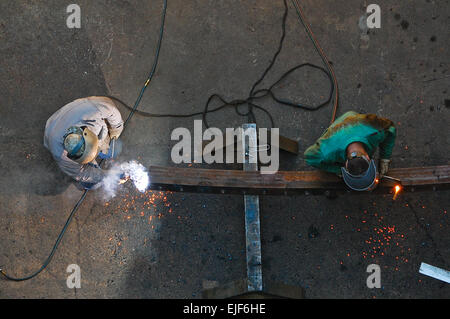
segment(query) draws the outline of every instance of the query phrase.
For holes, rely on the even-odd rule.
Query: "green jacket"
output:
[[[319,169],[338,174],[342,173],[339,167],[343,166],[346,160],[346,149],[348,145],[354,142],[362,142],[365,146],[367,152],[371,158],[378,146],[380,150],[380,158],[387,159],[391,157],[396,135],[396,130],[393,122],[387,119],[378,117],[373,114],[361,114],[351,111],[339,117],[322,135],[315,143],[304,152],[306,163]]]

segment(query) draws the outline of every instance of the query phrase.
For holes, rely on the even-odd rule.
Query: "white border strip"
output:
[[[450,283],[450,272],[446,270],[427,264],[422,262],[420,267],[419,272],[423,274],[448,283]]]

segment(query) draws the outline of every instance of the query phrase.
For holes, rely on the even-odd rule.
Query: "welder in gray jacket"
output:
[[[114,157],[113,151],[110,147],[111,141],[118,138],[122,132],[124,124],[121,115],[114,102],[110,98],[98,96],[89,97],[78,99],[64,106],[56,112],[47,120],[44,137],[44,145],[51,153],[62,171],[80,183],[81,186],[86,189],[94,189],[100,186],[105,173],[99,166],[96,160],[97,157],[104,158],[110,158]]]

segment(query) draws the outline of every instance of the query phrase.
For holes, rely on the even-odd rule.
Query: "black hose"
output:
[[[269,88],[256,90],[257,86],[261,83],[272,68],[276,60],[282,49],[286,33],[286,23],[288,12],[287,0],[283,0],[284,6],[284,13],[282,19],[282,32],[278,47],[269,64],[260,77],[254,82],[247,98],[228,101],[217,93],[213,94],[208,98],[203,110],[186,114],[159,114],[136,110],[135,107],[131,107],[116,97],[108,96],[117,101],[132,112],[144,117],[155,118],[169,117],[170,118],[187,118],[201,115],[204,124],[206,128],[210,128],[207,118],[207,114],[219,111],[226,107],[234,107],[236,114],[247,117],[247,122],[256,122],[256,116],[253,111],[253,108],[261,110],[268,116],[272,128],[275,127],[274,119],[268,110],[259,105],[255,104],[255,101],[268,97],[281,104],[311,111],[314,111],[328,104],[333,99],[333,92],[337,92],[337,88],[334,74],[325,57],[322,55],[315,42],[311,31],[307,28],[307,24],[302,18],[299,11],[297,12],[315,47],[328,69],[309,63],[303,63],[293,67],[280,76]],[[304,67],[308,67],[316,69],[324,73],[327,77],[330,83],[330,91],[326,100],[316,105],[307,105],[294,102],[286,99],[280,98],[274,93],[274,87],[287,77],[288,75],[297,70]],[[211,109],[209,107],[214,100],[218,100],[221,104]],[[242,111],[238,108],[243,105],[248,105],[247,111]]]
[[[58,246],[63,237],[65,232],[69,225],[75,213],[78,209],[78,208],[84,200],[87,194],[88,190],[85,190],[81,197],[76,204],[72,210],[54,245],[52,250],[50,254],[44,262],[39,270],[34,273],[30,275],[25,277],[19,278],[12,277],[8,275],[1,269],[0,268],[0,273],[7,279],[13,281],[23,281],[28,280],[34,277],[40,273],[40,272],[46,268],[52,259],[54,254],[55,253]]]

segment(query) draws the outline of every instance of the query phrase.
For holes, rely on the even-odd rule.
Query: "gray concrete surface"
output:
[[[82,193],[59,170],[42,144],[45,121],[55,110],[78,97],[113,94],[132,105],[151,67],[157,39],[162,1],[117,0],[77,1],[82,11],[82,29],[68,29],[66,7],[74,1],[18,1],[0,1],[0,263],[10,274],[20,276],[36,270],[48,254],[71,209]],[[243,196],[139,192],[126,186],[113,200],[105,202],[100,191],[90,193],[75,217],[50,266],[35,279],[19,283],[0,280],[0,298],[200,298],[204,280],[225,283],[245,277]],[[418,273],[421,261],[450,270],[449,191],[401,195],[395,202],[390,196],[348,195],[332,200],[322,197],[261,197],[263,276],[272,281],[304,287],[307,298],[449,298],[450,286]],[[370,2],[359,0],[344,1],[306,0],[301,2],[316,35],[334,66],[340,86],[340,114],[350,110],[374,113],[390,118],[397,124],[398,134],[392,166],[401,167],[449,164],[449,1],[422,0],[413,2],[380,0],[382,29],[365,31],[357,23]],[[157,72],[141,104],[141,109],[154,112],[189,112],[202,109],[209,95],[216,92],[230,99],[245,98],[252,84],[266,67],[278,44],[283,10],[282,1],[191,1],[169,0],[164,40]],[[193,119],[145,119],[135,115],[123,137],[125,147],[121,160],[137,159],[145,165],[170,165],[170,132],[177,127],[193,128]],[[331,111],[329,105],[314,113],[277,105],[268,100],[263,104],[270,109],[282,134],[299,141],[301,153],[319,136],[329,123]],[[290,67],[303,62],[321,63],[297,18],[289,1],[286,42],[278,61],[262,86],[267,86]],[[312,103],[328,92],[322,76],[306,70],[291,75],[278,90],[287,97]],[[242,124],[231,109],[210,117],[211,125],[223,128]],[[380,264],[382,286],[379,290],[366,287],[367,265]],[[70,289],[66,286],[67,266],[75,263],[81,267],[81,289]],[[281,155],[281,170],[308,169],[301,156]],[[268,121],[258,112],[261,127]]]

